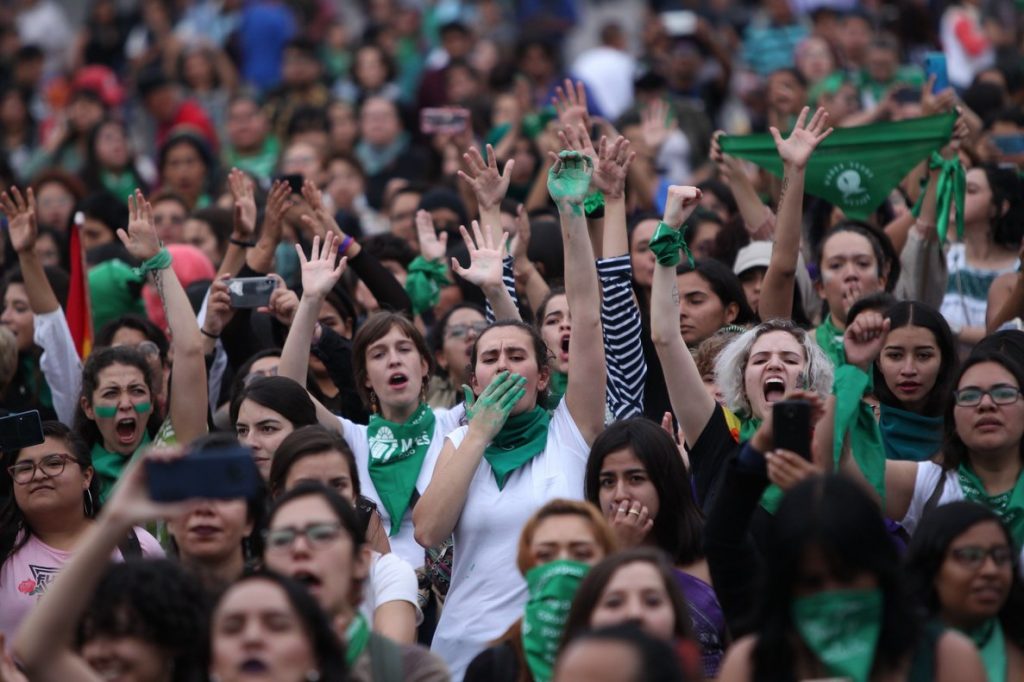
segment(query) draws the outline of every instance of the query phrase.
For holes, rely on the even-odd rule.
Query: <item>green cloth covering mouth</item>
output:
[[[881,629],[883,610],[883,595],[881,589],[823,591],[793,600],[792,615],[802,640],[827,669],[829,674],[856,682],[869,682]]]
[[[531,568],[526,574],[529,597],[525,607],[522,625],[522,644],[528,667],[535,682],[547,682],[551,679],[566,620],[574,597],[580,584],[590,568],[587,564],[569,560],[558,560]]]

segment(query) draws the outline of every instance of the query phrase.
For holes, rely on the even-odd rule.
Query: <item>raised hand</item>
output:
[[[568,126],[563,129],[558,131],[558,136],[561,143],[561,148],[582,153],[591,159],[596,166],[598,159],[598,155],[587,130],[582,124],[577,126]]]
[[[463,386],[465,396],[466,411],[470,431],[475,431],[478,435],[489,443],[501,430],[515,405],[525,394],[525,377],[505,371],[498,373],[475,401],[469,387]]]
[[[521,203],[517,209],[516,220],[517,225],[516,234],[512,237],[510,246],[511,254],[516,261],[528,260],[528,252],[531,235],[531,227],[528,214],[524,207]]]
[[[560,211],[570,207],[574,214],[582,216],[583,212],[582,204],[588,192],[593,170],[593,163],[590,158],[579,151],[561,151],[558,155],[550,154],[553,164],[548,173],[547,187],[550,195]]]
[[[922,89],[921,104],[923,116],[929,116],[952,111],[956,104],[956,92],[952,87],[948,87],[939,93],[934,93],[934,86],[936,78],[935,74],[932,74]]]
[[[677,127],[677,123],[671,112],[669,105],[662,100],[658,99],[649,105],[642,113],[641,132],[644,142],[652,154],[656,154],[669,136]]]
[[[620,548],[629,548],[641,545],[653,528],[654,521],[650,516],[648,508],[637,501],[624,501],[605,511],[606,519],[614,532],[619,542]]]
[[[254,194],[253,183],[249,177],[237,168],[232,168],[228,176],[228,184],[234,203],[234,230],[236,238],[246,241],[255,233],[257,210]]]
[[[287,288],[284,281],[278,274],[268,275],[277,281],[277,287],[272,293],[268,305],[264,308],[259,308],[258,312],[265,312],[272,315],[282,324],[287,327],[291,326],[299,307],[299,298],[295,292]]]
[[[890,321],[877,312],[869,310],[859,314],[856,318],[847,328],[844,334],[844,345],[847,362],[860,368],[865,371],[869,370],[871,365],[879,355],[890,327]]]
[[[814,150],[833,130],[828,124],[830,118],[824,108],[819,108],[811,119],[810,123],[805,124],[810,107],[804,107],[801,111],[794,127],[788,138],[783,139],[778,129],[773,126],[770,130],[777,149],[784,164],[799,169],[805,168]]]
[[[224,328],[229,324],[235,313],[235,309],[231,306],[229,290],[229,284],[231,277],[230,272],[220,276],[211,284],[207,304],[206,316],[202,328],[209,336],[214,337],[220,336]]]
[[[585,87],[582,81],[578,81],[574,84],[571,79],[566,78],[563,86],[556,86],[555,95],[551,101],[557,111],[559,120],[563,128],[571,127],[582,124],[588,131],[590,127],[590,121]]]
[[[610,145],[606,137],[602,137],[599,143],[597,153],[597,159],[591,181],[592,185],[610,199],[618,199],[623,197],[629,168],[636,157],[636,153],[631,151],[629,142],[624,136],[620,136]]]
[[[307,215],[302,215],[302,221],[311,227],[314,233],[322,236],[329,232],[340,236],[344,239],[344,234],[338,225],[334,217],[324,204],[322,198],[322,191],[308,178],[302,185],[302,195],[309,204],[315,216],[315,220]]]
[[[337,257],[336,238],[334,233],[328,232],[324,238],[322,246],[320,236],[315,236],[312,244],[311,257],[307,260],[300,245],[295,246],[300,261],[303,292],[303,297],[313,297],[321,299],[327,295],[338,281],[346,268],[347,258],[341,258],[335,266],[335,261]]]
[[[35,197],[33,191],[30,187],[26,193],[27,198],[24,198],[17,187],[11,186],[10,195],[6,192],[0,194],[0,205],[8,220],[8,229],[12,246],[18,254],[31,253],[35,245],[38,234]]]
[[[470,260],[470,268],[463,268],[454,257],[452,261],[452,270],[461,277],[484,290],[503,287],[502,276],[502,271],[507,233],[503,233],[499,243],[495,244],[494,236],[490,228],[482,230],[477,220],[472,222],[473,236],[468,232],[465,226],[460,226],[460,231],[469,252]]]
[[[699,204],[702,197],[702,191],[696,187],[690,186],[674,185],[669,187],[666,202],[663,222],[675,229],[679,229]]]
[[[272,241],[275,245],[280,241],[282,230],[284,215],[291,205],[291,191],[288,183],[278,180],[273,183],[267,197],[261,240]]]
[[[784,491],[788,490],[808,478],[823,473],[819,466],[795,453],[785,450],[775,450],[765,454],[768,479]]]
[[[498,207],[507,193],[514,164],[513,158],[505,163],[503,170],[499,172],[495,152],[491,145],[486,146],[487,158],[486,162],[476,147],[470,147],[468,152],[464,153],[463,158],[469,171],[458,170],[458,176],[462,179],[472,188],[481,209]]]
[[[420,248],[420,254],[426,261],[441,261],[446,257],[448,235],[445,231],[438,237],[431,215],[428,211],[421,209],[416,212],[415,222]]]
[[[727,181],[740,176],[739,174],[745,173],[742,162],[734,156],[724,153],[721,148],[720,138],[726,133],[721,130],[713,132],[711,143],[710,160],[714,163],[719,174],[723,180]]]
[[[128,202],[129,214],[129,222],[127,231],[121,228],[117,230],[118,236],[130,254],[138,260],[145,261],[153,257],[159,253],[162,246],[153,221],[152,208],[140,190],[136,189],[134,194],[129,196]]]

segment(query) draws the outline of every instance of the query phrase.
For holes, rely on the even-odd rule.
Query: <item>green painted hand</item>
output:
[[[526,379],[520,375],[504,371],[499,373],[476,399],[472,400],[472,393],[467,386],[463,386],[466,399],[466,411],[470,429],[478,432],[489,442],[500,432],[514,407],[525,394]]]
[[[562,151],[559,155],[550,154],[554,162],[549,171],[547,185],[550,195],[560,210],[565,207],[572,207],[573,212],[578,215],[583,215],[583,202],[588,192],[591,179],[594,170],[593,161],[585,155],[577,151]]]

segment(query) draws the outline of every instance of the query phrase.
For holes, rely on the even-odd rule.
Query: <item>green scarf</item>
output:
[[[529,595],[522,622],[522,643],[527,664],[535,682],[548,682],[551,678],[566,619],[573,599],[580,584],[590,567],[577,561],[560,560],[534,567],[525,574]]]
[[[850,679],[854,682],[867,682],[872,668],[881,628],[883,605],[883,595],[880,589],[864,590],[843,590],[825,591],[793,600],[792,613],[798,632],[807,646],[826,667],[830,675]]]
[[[550,411],[555,410],[563,397],[567,389],[568,376],[567,373],[553,371],[550,376],[550,380],[547,390],[546,408]]]
[[[818,345],[826,355],[832,362],[833,366],[837,368],[846,364],[845,353],[845,349],[843,341],[843,332],[836,327],[830,313],[817,328],[815,331],[815,339]]]
[[[850,218],[867,219],[914,166],[947,143],[951,136],[956,118],[955,112],[936,116],[847,128],[838,128],[818,146],[808,163],[806,175],[806,192],[826,200],[838,207]],[[744,136],[721,136],[720,141],[723,152],[751,161],[779,177],[783,176],[783,164],[770,134],[757,134]]]
[[[449,284],[447,265],[442,261],[428,261],[422,256],[417,256],[409,266],[405,289],[411,301],[414,315],[418,315],[436,305],[440,298],[441,288]]]
[[[966,172],[962,165],[958,156],[948,159],[943,158],[939,153],[933,152],[929,161],[929,168],[939,171],[936,187],[936,204],[937,210],[936,227],[940,244],[945,243],[948,229],[950,206],[954,201],[956,205],[956,227],[958,239],[962,240],[964,231],[964,205],[966,197]],[[922,191],[912,211],[913,217],[919,217],[926,193]]]
[[[1007,526],[1013,538],[1016,548],[1020,549],[1024,543],[1024,474],[1019,476],[1013,489],[996,495],[988,495],[983,483],[965,461],[960,465],[958,471],[958,479],[965,498],[970,501],[981,504],[997,514]]]
[[[781,488],[774,484],[769,484],[762,496],[760,503],[761,507],[773,516],[781,503],[782,498],[784,494]],[[748,418],[741,418],[739,433],[739,442],[742,444],[750,440],[760,427],[763,420],[753,417]]]
[[[664,266],[677,266],[680,262],[680,251],[685,252],[691,268],[693,267],[694,259],[685,239],[682,229],[676,229],[663,222],[659,222],[656,231],[649,243],[649,248],[655,255],[658,264]]]
[[[878,424],[887,459],[892,460],[926,461],[940,451],[942,445],[944,420],[942,416],[934,417],[924,416],[882,403],[879,407],[879,417]]]
[[[868,483],[878,492],[884,507],[885,491],[885,463],[886,459],[881,432],[871,407],[863,401],[864,394],[872,389],[872,376],[852,364],[837,367],[832,391],[836,397],[836,408],[834,418],[834,436],[833,447],[834,463],[837,468],[847,436],[853,458]]]
[[[347,669],[352,670],[356,662],[365,649],[370,639],[371,632],[366,619],[361,612],[357,612],[346,630],[345,641],[345,651],[346,665]]]
[[[100,481],[100,504],[104,503],[109,497],[123,470],[129,461],[133,460],[151,441],[148,431],[144,431],[142,440],[134,452],[129,456],[107,450],[103,445],[102,440],[98,441],[91,449],[92,466]]]
[[[989,682],[1005,682],[1007,678],[1007,658],[1004,633],[1000,622],[997,617],[990,619],[977,628],[964,632],[975,644],[980,654]]]
[[[398,533],[407,510],[424,460],[433,438],[436,419],[434,413],[425,403],[421,403],[415,413],[404,423],[391,422],[376,414],[370,416],[368,428],[369,454],[369,475],[391,520],[390,537]]]
[[[484,451],[484,457],[491,467],[499,490],[502,490],[510,475],[538,454],[542,452],[546,446],[547,432],[550,416],[544,408],[538,406],[529,411],[510,416],[501,430]]]
[[[140,183],[135,174],[130,169],[120,173],[114,173],[103,169],[100,173],[101,182],[105,189],[122,201],[133,194],[135,188],[139,187]]]

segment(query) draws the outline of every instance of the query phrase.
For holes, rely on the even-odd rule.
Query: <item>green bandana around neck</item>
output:
[[[932,417],[921,415],[881,403],[879,407],[879,416],[878,423],[887,460],[921,461],[930,460],[942,447],[944,420],[942,416]]]
[[[364,615],[360,612],[356,612],[345,633],[345,648],[346,668],[352,670],[356,662],[365,649],[370,639],[371,633],[370,628]]]
[[[411,500],[422,465],[434,436],[436,417],[428,405],[421,403],[415,413],[404,423],[391,422],[376,414],[370,416],[368,428],[369,452],[369,475],[391,520],[390,537],[398,533]]]
[[[864,394],[872,389],[872,376],[854,365],[842,365],[836,369],[832,392],[836,397],[833,450],[834,462],[837,471],[844,444],[848,437],[852,456],[866,480],[878,493],[884,508],[885,492],[885,451],[881,432],[871,406],[863,401]]]
[[[850,218],[867,219],[875,209],[885,201],[894,187],[921,161],[948,142],[952,134],[956,117],[955,113],[894,122],[887,122],[848,128],[838,128],[818,146],[808,163],[806,174],[806,193],[826,200],[838,207]],[[722,152],[750,161],[779,177],[783,176],[783,165],[771,135],[765,133],[742,136],[721,136],[720,141]]]
[[[995,617],[990,619],[977,628],[967,631],[963,631],[974,643],[978,650],[987,674],[987,679],[991,682],[1003,682],[1007,679],[1007,658],[1004,634],[999,618]]]
[[[555,410],[565,394],[567,389],[568,377],[567,373],[555,371],[552,371],[547,391],[547,395],[546,406],[549,411]]]
[[[1024,545],[1024,472],[1019,476],[1014,486],[1011,490],[995,495],[989,495],[979,477],[974,473],[965,461],[958,467],[958,479],[965,498],[970,501],[981,504],[997,514],[1007,526],[1014,541],[1017,551]]]
[[[548,682],[551,678],[564,627],[573,599],[580,584],[591,567],[580,562],[568,560],[558,560],[531,569],[526,574],[529,597],[525,607],[522,623],[522,641],[525,659],[535,682]]]
[[[772,483],[767,487],[762,495],[760,503],[761,507],[770,514],[774,515],[779,507],[784,493],[776,484]],[[739,440],[741,445],[751,439],[760,427],[764,420],[754,417],[740,419]]]
[[[845,349],[843,341],[843,332],[835,325],[831,314],[829,314],[817,328],[815,331],[815,339],[819,347],[831,361],[834,367],[839,367],[846,364],[845,353]]]
[[[943,158],[938,152],[932,152],[929,162],[929,169],[940,171],[937,178],[935,199],[937,211],[936,228],[940,245],[945,243],[948,230],[950,207],[954,202],[956,206],[956,230],[958,240],[962,240],[964,232],[964,208],[966,197],[966,172],[958,156],[948,159]],[[926,194],[923,190],[912,211],[914,218],[919,217]]]
[[[120,476],[128,462],[134,459],[151,441],[148,431],[143,431],[142,441],[133,453],[129,456],[107,450],[103,445],[102,440],[93,445],[91,452],[92,466],[100,481],[100,503],[105,502],[109,497]]]
[[[447,267],[443,261],[429,261],[422,256],[417,256],[409,266],[405,289],[411,301],[413,313],[418,315],[436,305],[440,299],[441,289],[449,284]]]
[[[649,248],[655,255],[658,264],[664,266],[676,266],[681,262],[680,251],[685,252],[690,267],[694,266],[694,259],[683,234],[683,228],[675,229],[663,222],[659,222],[656,230],[649,243]]]
[[[854,682],[868,682],[881,630],[883,606],[883,595],[880,589],[823,591],[815,594],[794,599],[792,607],[792,614],[798,631],[805,644],[826,667],[830,675],[850,679]]]
[[[485,449],[484,457],[491,467],[499,490],[502,490],[510,475],[515,471],[545,449],[548,427],[550,420],[549,413],[542,407],[538,406],[529,411],[510,416],[498,434]]]

